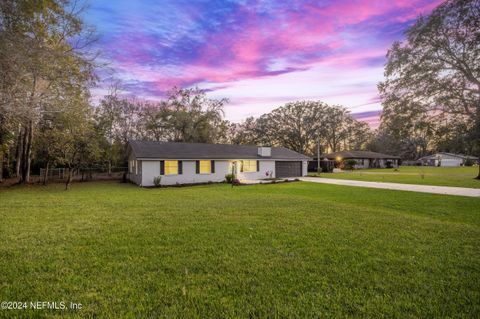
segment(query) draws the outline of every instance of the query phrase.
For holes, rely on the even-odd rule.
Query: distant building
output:
[[[326,160],[339,162],[339,161],[351,159],[356,161],[354,168],[357,169],[378,168],[397,167],[400,163],[400,157],[396,156],[390,155],[367,151],[342,151],[326,154],[322,154],[320,159],[326,161]],[[311,163],[315,163],[317,158],[315,158]]]
[[[417,160],[420,165],[430,166],[453,167],[464,166],[467,161],[469,160],[473,162],[478,162],[478,157],[471,156],[467,155],[447,153],[443,152],[438,153],[423,157]]]

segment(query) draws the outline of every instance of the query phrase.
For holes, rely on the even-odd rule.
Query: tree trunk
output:
[[[26,156],[27,156],[26,161],[26,181],[27,183],[30,182],[30,178],[31,160],[32,147],[33,131],[33,123],[30,119],[28,133],[28,140]]]
[[[48,177],[49,165],[49,161],[47,160],[44,173],[44,178],[43,185],[47,185]]]
[[[478,158],[479,158],[477,162],[479,169],[476,179],[480,180],[480,99],[478,102],[477,100],[475,128],[476,142],[475,140],[476,146],[476,151]],[[480,89],[480,84],[479,86],[479,91]]]
[[[4,169],[4,176],[5,174],[7,178],[9,178],[11,177],[10,170],[10,158],[11,158],[10,154],[10,150],[8,149],[7,148],[7,153],[5,155],[6,162],[4,166],[7,170],[6,173]]]
[[[4,153],[0,148],[0,183],[4,182],[3,181],[3,175],[4,159]]]
[[[22,140],[23,142],[22,135],[22,128],[20,125],[18,133],[16,150],[15,154],[16,162],[15,173],[15,177],[20,177],[21,161],[23,151],[23,147]]]
[[[32,140],[33,134],[33,124],[31,119],[28,124],[24,129],[23,144],[22,164],[21,181],[23,183],[28,183],[30,180],[31,153]]]
[[[72,170],[70,167],[68,170],[67,178],[65,186],[65,190],[68,190],[69,186],[71,182],[72,174]]]
[[[25,183],[26,183],[26,167],[27,167],[26,163],[27,155],[26,155],[28,139],[28,131],[27,127],[23,127],[22,146],[21,165],[21,171],[20,182]]]
[[[111,176],[111,170],[112,168],[111,161],[108,161],[108,176]]]
[[[317,144],[317,173],[321,173],[321,169],[320,160],[321,162],[320,155],[321,155],[320,148],[320,142],[318,139]]]

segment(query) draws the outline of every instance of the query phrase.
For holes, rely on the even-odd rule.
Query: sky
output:
[[[324,1],[276,0],[255,1],[243,0],[222,1],[214,0],[97,0],[91,2],[84,14],[86,23],[96,28],[99,40],[96,44],[102,53],[101,60],[109,66],[98,74],[105,80],[112,77],[120,80],[125,94],[148,100],[160,100],[173,87],[198,87],[205,90],[210,98],[229,98],[225,108],[225,118],[236,123],[250,116],[257,117],[289,102],[299,100],[319,100],[348,107],[357,119],[367,121],[373,129],[378,126],[381,104],[376,85],[382,80],[387,51],[394,41],[402,40],[404,32],[420,14],[427,15],[442,1],[434,0],[329,0]],[[96,89],[94,95],[100,96],[108,92],[106,86]]]

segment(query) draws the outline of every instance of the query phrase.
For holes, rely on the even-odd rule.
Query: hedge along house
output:
[[[128,179],[140,186],[153,186],[155,177],[161,176],[161,185],[189,184],[225,181],[225,174],[234,173],[241,180],[257,180],[269,177],[278,178],[283,178],[305,176],[307,172],[308,157],[283,147],[260,147],[252,145],[240,145],[218,144],[163,142],[141,141],[130,141],[127,148],[129,163]]]

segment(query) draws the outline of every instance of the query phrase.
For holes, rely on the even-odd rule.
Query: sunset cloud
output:
[[[354,113],[377,111],[381,109],[376,86],[382,79],[386,53],[393,41],[401,39],[403,31],[421,14],[428,14],[440,1],[413,0],[373,1],[362,0],[320,1],[191,1],[176,0],[166,1],[137,1],[121,0],[113,2],[93,2],[86,16],[87,22],[96,26],[100,37],[99,46],[114,73],[125,85],[126,92],[147,99],[158,99],[174,86],[185,87],[196,86],[206,89],[212,97],[225,97],[231,99],[226,111],[227,118],[237,121],[251,115],[258,116],[289,101],[311,99],[345,105]]]

